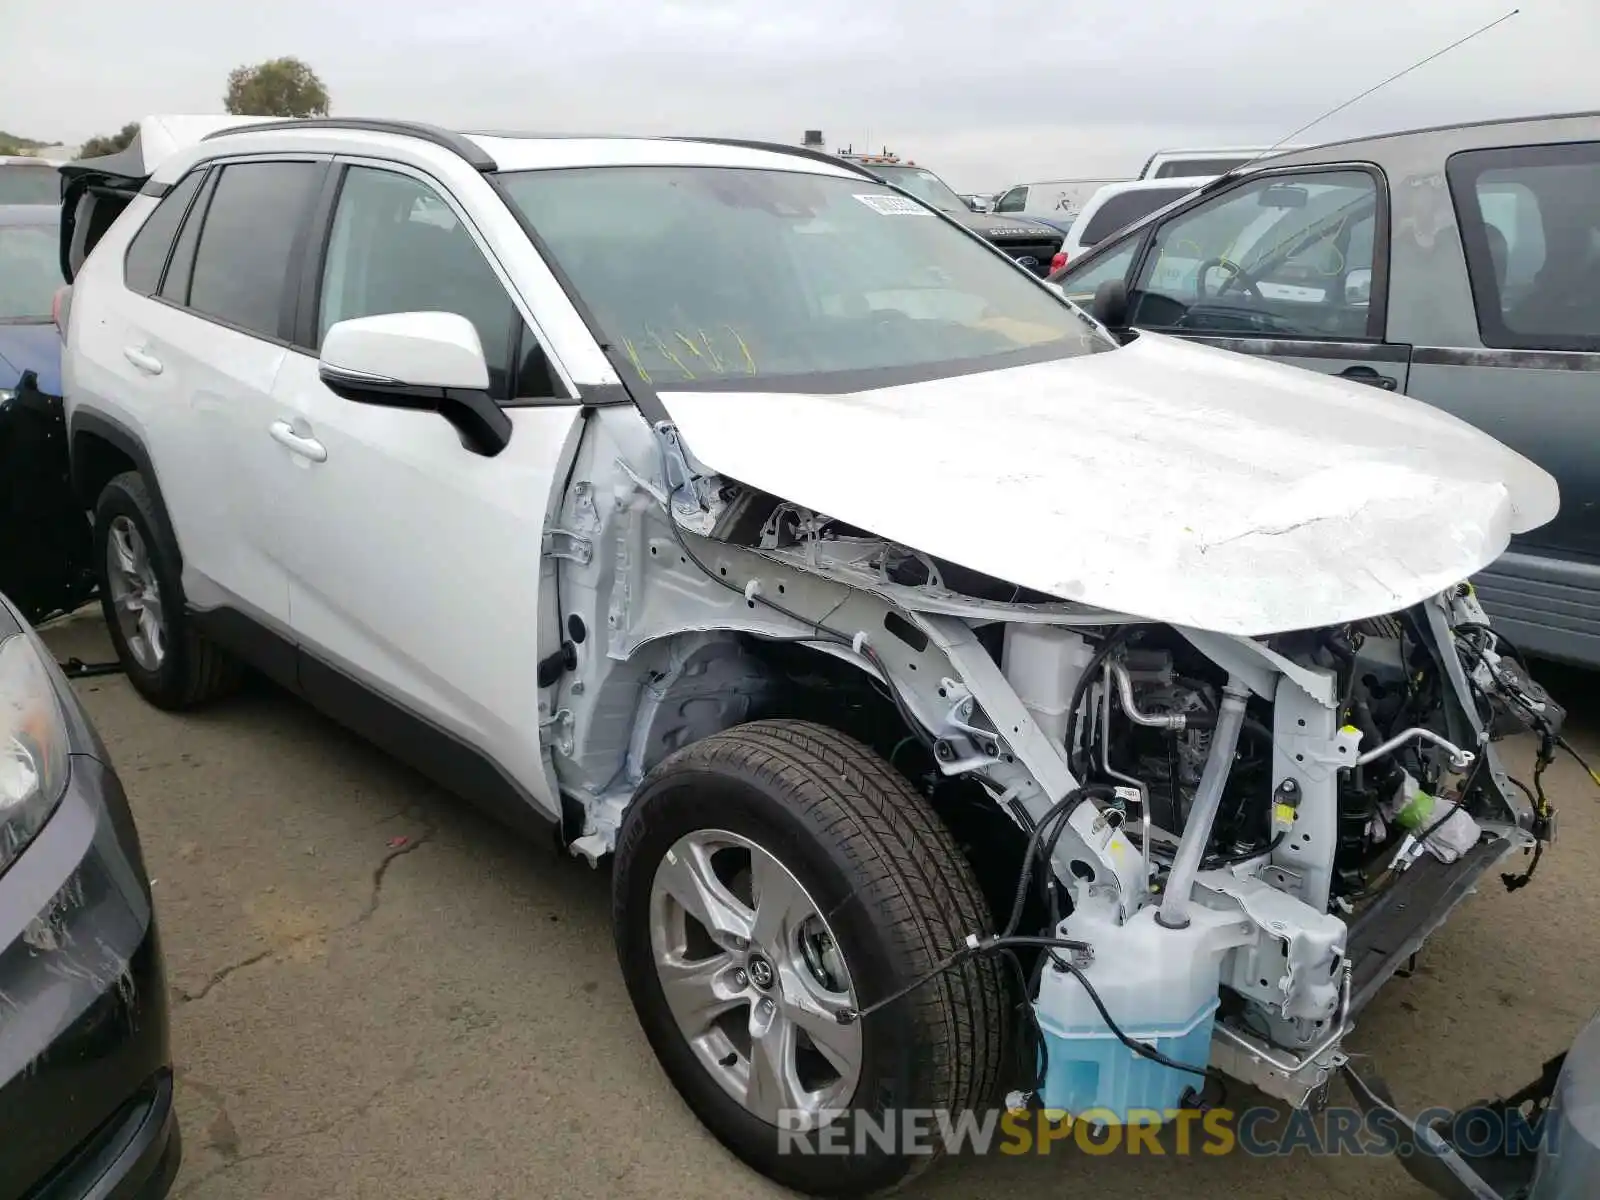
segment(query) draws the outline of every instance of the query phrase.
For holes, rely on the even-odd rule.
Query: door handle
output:
[[[160,360],[139,347],[128,346],[123,348],[123,355],[130,364],[140,371],[150,375],[160,375],[163,370],[163,365]]]
[[[1380,388],[1389,391],[1396,391],[1398,382],[1393,378],[1382,374],[1370,367],[1364,366],[1352,366],[1339,373],[1340,377]]]
[[[326,461],[327,452],[323,444],[313,438],[306,437],[296,434],[291,424],[283,420],[276,420],[270,425],[269,432],[274,439],[293,453],[310,461],[320,463]]]

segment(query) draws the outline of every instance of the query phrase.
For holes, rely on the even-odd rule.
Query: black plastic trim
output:
[[[210,141],[239,134],[306,129],[317,130],[340,130],[392,134],[421,140],[455,153],[475,169],[482,172],[492,172],[499,169],[494,159],[475,143],[461,134],[426,123],[383,119],[323,117],[276,120],[219,130],[206,135],[202,140]]]
[[[1494,348],[1418,346],[1411,352],[1414,364],[1530,370],[1600,372],[1600,352],[1538,349],[1502,349]]]
[[[329,717],[519,833],[545,837],[556,823],[515,781],[511,775],[480,750],[310,652],[248,614],[227,606],[189,612],[201,631]]]
[[[176,185],[159,183],[153,179],[147,179],[139,190],[139,195],[162,198]]]
[[[1230,336],[1219,334],[1189,334],[1180,330],[1173,334],[1196,344],[1266,357],[1293,357],[1326,360],[1355,360],[1363,362],[1405,364],[1412,358],[1411,349],[1408,345],[1362,340],[1276,338],[1269,336]]]
[[[86,510],[92,510],[99,497],[84,494],[88,483],[82,479],[78,458],[73,449],[80,433],[100,438],[126,455],[143,477],[159,513],[167,522],[168,528],[173,528],[164,502],[158,477],[146,448],[133,432],[116,420],[99,413],[80,409],[73,412],[68,433],[69,465],[73,486]],[[178,556],[177,566],[181,570],[182,562],[181,551],[173,540]]]
[[[671,417],[652,386],[640,379],[635,371],[633,380],[629,378],[630,367],[625,358],[607,338],[593,313],[535,227],[506,191],[501,180],[491,173],[486,179],[540,256],[597,345],[606,356],[621,381],[619,387],[652,426],[663,423],[671,423]]]
[[[685,137],[673,137],[667,140],[763,151],[797,157],[843,167],[872,180],[892,187],[895,186],[871,171],[861,163],[807,147],[750,139],[715,137]]]
[[[258,620],[233,608],[220,607],[204,610],[190,609],[188,618],[206,638],[252,666],[275,683],[292,691],[299,690],[298,651],[293,641],[268,628]]]
[[[502,768],[477,749],[341,671],[302,651],[300,655],[300,690],[308,702],[339,723],[520,833],[543,837],[554,823]]]

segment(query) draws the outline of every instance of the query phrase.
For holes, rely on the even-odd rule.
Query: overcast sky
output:
[[[799,0],[278,0],[231,5],[224,0],[0,0],[7,69],[0,73],[0,130],[73,144],[149,113],[219,112],[226,73],[235,65],[287,54],[306,59],[326,82],[336,115],[416,117],[459,128],[702,133],[798,141],[805,128],[822,128],[831,147],[882,145],[943,173],[959,190],[990,190],[1032,179],[1133,174],[1158,146],[1272,143],[1298,125],[1512,8],[1513,0],[1111,0]],[[1316,128],[1309,141],[1459,120],[1600,107],[1600,0],[1523,0],[1521,15]]]

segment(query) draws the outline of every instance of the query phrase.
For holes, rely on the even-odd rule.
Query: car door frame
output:
[[[298,149],[224,154],[197,160],[172,185],[193,174],[201,175],[200,183],[174,233],[153,292],[127,291],[187,319],[287,351],[302,259],[306,255],[316,197],[324,186],[333,161],[331,153]],[[312,203],[307,206],[292,237],[275,332],[269,333],[245,327],[220,316],[197,309],[190,303],[194,268],[218,183],[224,171],[237,165],[310,162],[320,173],[312,182]],[[197,625],[217,642],[249,659],[261,672],[282,686],[296,687],[297,671],[286,613],[270,614],[257,607],[252,597],[241,595],[205,573],[206,562],[192,547],[183,554],[185,599]],[[181,298],[166,294],[175,269],[184,273],[184,288]],[[182,545],[183,505],[166,510]],[[138,235],[136,231],[122,248],[124,259]],[[197,236],[185,241],[191,225]]]
[[[1264,179],[1358,171],[1374,179],[1378,207],[1374,217],[1372,282],[1366,335],[1360,339],[1242,336],[1159,329],[1150,332],[1269,359],[1353,360],[1369,364],[1408,367],[1413,347],[1387,341],[1392,219],[1392,205],[1387,176],[1379,164],[1368,161],[1333,160],[1248,170],[1236,176],[1224,176],[1174,205],[1149,215],[1120,237],[1103,241],[1077,262],[1076,266],[1089,269],[1102,255],[1114,253],[1131,238],[1138,242],[1132,262],[1123,277],[1132,307],[1135,281],[1141,276],[1160,228],[1245,186],[1252,186]],[[1137,326],[1114,329],[1119,334]]]
[[[565,808],[549,752],[549,737],[541,727],[528,731],[541,753],[544,779],[536,782],[508,766],[491,747],[480,744],[348,664],[337,661],[334,647],[312,645],[300,630],[296,640],[299,691],[314,706],[514,828],[533,833],[549,822],[565,820]],[[543,498],[542,520],[528,523],[536,545],[544,526],[560,508],[582,430],[584,413],[590,405],[538,316],[537,295],[526,295],[492,238],[450,180],[416,162],[353,150],[335,153],[312,208],[305,253],[299,264],[288,353],[316,360],[322,284],[345,178],[355,168],[385,171],[412,179],[433,191],[454,212],[506,295],[512,321],[533,335],[545,352],[552,380],[565,395],[550,397],[516,397],[515,379],[522,355],[521,341],[515,341],[510,368],[512,396],[495,401],[508,412],[540,408],[572,409],[573,423],[556,464],[550,494]],[[562,643],[561,620],[555,586],[556,558],[542,555],[534,624],[538,654]],[[554,682],[539,689],[553,699]]]

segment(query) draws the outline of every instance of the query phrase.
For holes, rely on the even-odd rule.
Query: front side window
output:
[[[1087,306],[1102,283],[1112,280],[1125,280],[1139,244],[1139,237],[1131,234],[1120,247],[1109,249],[1094,259],[1086,262],[1075,271],[1070,264],[1059,282],[1066,297],[1081,306]]]
[[[156,206],[129,244],[124,263],[124,281],[129,290],[148,296],[157,292],[173,241],[205,174],[202,168],[190,173],[169,190]]]
[[[648,382],[677,389],[729,381],[795,380],[832,373],[907,369],[925,378],[1116,348],[1092,323],[984,244],[903,196],[865,179],[776,170],[693,167],[592,167],[501,175],[504,192],[538,234],[610,341]]]
[[[1520,147],[1460,153],[1448,160],[1447,173],[1460,224],[1480,331],[1485,346],[1518,349],[1600,350],[1600,142]]]
[[[0,224],[0,324],[42,323],[50,321],[55,291],[63,285],[59,261],[59,226],[52,224]]]
[[[537,342],[522,322],[507,291],[453,208],[432,187],[412,177],[379,169],[351,166],[343,180],[335,212],[319,298],[317,344],[336,321],[390,313],[430,311],[455,313],[469,319],[476,330],[490,371],[490,394],[503,401],[515,394],[544,398],[554,394]],[[521,330],[521,364],[512,371],[513,340]]]
[[[1027,186],[1017,186],[1005,193],[995,204],[994,211],[998,213],[1010,213],[1023,212],[1026,206],[1028,191]]]
[[[189,308],[254,335],[279,338],[294,242],[307,217],[323,165],[309,162],[246,162],[224,166],[211,194],[196,249],[189,292]]]
[[[1132,293],[1131,323],[1147,328],[1193,332],[1322,339],[1361,338],[1369,335],[1375,262],[1375,222],[1379,217],[1379,188],[1367,171],[1347,170],[1264,177],[1239,185],[1168,219],[1157,229]]]

